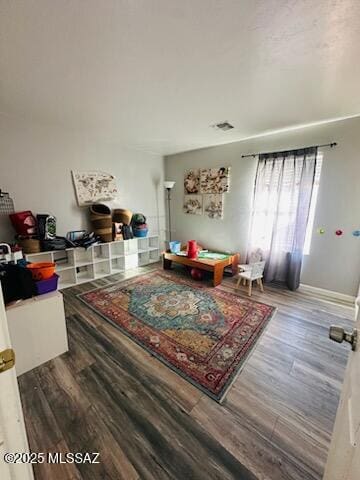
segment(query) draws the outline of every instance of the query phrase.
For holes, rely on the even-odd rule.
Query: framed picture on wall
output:
[[[184,198],[183,209],[184,213],[196,215],[202,215],[203,209],[203,196],[201,195],[185,195]]]
[[[184,178],[184,193],[185,195],[190,194],[198,194],[200,190],[200,170],[198,169],[193,169],[185,171]]]
[[[223,219],[223,210],[224,204],[223,200],[224,198],[222,194],[203,194],[204,199],[203,203],[204,207],[204,214],[212,219]]]
[[[229,191],[230,169],[229,167],[222,167],[218,168],[214,168],[200,169],[200,193],[205,194],[217,194],[226,193]]]
[[[99,171],[90,171],[84,172],[72,171],[72,175],[78,206],[85,206],[104,201],[112,200],[116,198],[118,193],[116,179],[114,176],[108,173]]]

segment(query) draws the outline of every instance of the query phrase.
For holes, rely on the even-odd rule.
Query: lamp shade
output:
[[[164,188],[167,189],[172,189],[174,187],[175,183],[174,181],[164,181]]]

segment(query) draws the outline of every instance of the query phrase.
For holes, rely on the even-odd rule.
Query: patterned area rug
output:
[[[272,306],[241,298],[218,288],[207,287],[190,280],[184,279],[173,273],[156,271],[78,295],[81,300],[132,339],[209,396],[220,402],[224,396],[275,310]]]

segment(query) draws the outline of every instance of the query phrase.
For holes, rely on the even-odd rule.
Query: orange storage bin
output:
[[[45,280],[50,278],[54,275],[55,269],[55,263],[49,262],[35,262],[27,265],[27,268],[31,270],[32,276],[35,281]]]

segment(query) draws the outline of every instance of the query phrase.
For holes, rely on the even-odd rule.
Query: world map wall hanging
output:
[[[114,176],[108,173],[99,171],[90,171],[84,172],[72,171],[72,174],[78,206],[84,206],[115,199],[118,193],[116,179]]]

